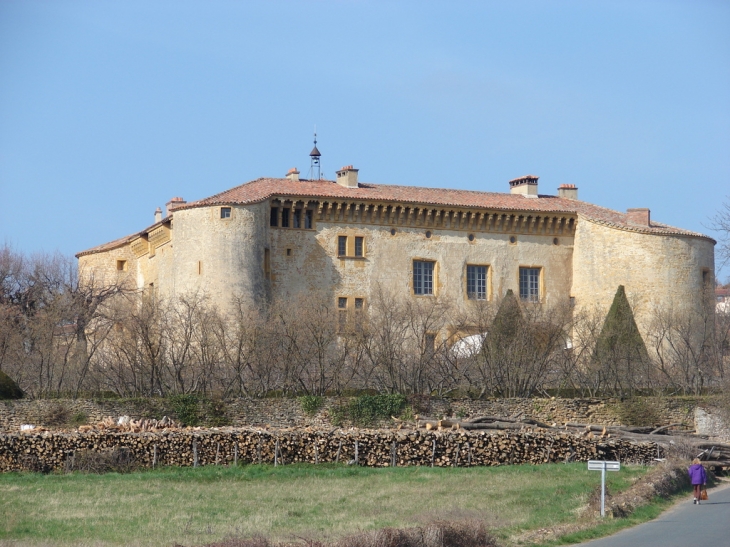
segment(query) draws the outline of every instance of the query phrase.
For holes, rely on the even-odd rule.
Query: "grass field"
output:
[[[259,534],[281,541],[298,537],[325,539],[383,527],[408,527],[439,519],[482,519],[494,528],[494,534],[503,541],[524,531],[548,527],[575,519],[600,482],[600,473],[587,471],[585,463],[462,469],[416,468],[378,469],[323,465],[268,466],[176,468],[127,474],[85,475],[0,474],[0,545],[116,545],[153,546],[178,544],[197,545],[232,536],[243,537]],[[626,488],[647,469],[625,466],[619,473],[608,473],[609,490],[618,491]]]

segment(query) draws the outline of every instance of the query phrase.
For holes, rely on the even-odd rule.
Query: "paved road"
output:
[[[730,484],[722,484],[721,486],[708,490],[709,499],[698,506],[693,504],[690,496],[686,501],[679,503],[654,520],[632,528],[621,531],[612,536],[581,544],[573,547],[682,547],[697,546],[730,547]]]

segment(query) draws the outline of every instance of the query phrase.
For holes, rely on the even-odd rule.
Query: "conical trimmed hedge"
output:
[[[0,399],[19,399],[23,397],[23,393],[17,384],[7,374],[0,370]]]
[[[644,371],[645,367],[649,360],[647,349],[636,323],[632,309],[626,295],[624,286],[620,285],[616,293],[597,340],[593,356],[594,360],[604,370],[610,369],[613,373],[615,383],[626,388],[630,391],[636,387],[636,382]]]

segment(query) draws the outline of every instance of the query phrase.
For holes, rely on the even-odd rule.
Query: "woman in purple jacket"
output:
[[[695,458],[688,470],[689,476],[694,489],[694,504],[700,504],[701,499],[701,490],[703,485],[706,485],[706,473],[704,468],[700,462],[699,458]]]

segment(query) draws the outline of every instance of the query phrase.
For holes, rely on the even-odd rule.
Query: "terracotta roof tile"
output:
[[[678,235],[712,239],[702,234],[681,229],[653,221],[649,226],[639,226],[629,223],[626,214],[581,201],[547,195],[532,196],[528,197],[518,194],[435,188],[359,183],[357,188],[348,188],[328,180],[292,180],[285,178],[259,178],[204,199],[176,207],[176,211],[199,207],[221,205],[239,205],[263,202],[272,197],[310,198],[320,200],[361,200],[443,207],[474,208],[522,212],[575,214],[587,220],[621,229],[642,233]],[[78,256],[109,250],[120,246],[149,231],[161,223],[156,223],[142,231],[76,254]],[[167,222],[173,215],[161,221]]]
[[[644,233],[684,235],[712,239],[704,235],[652,221],[650,226],[639,226],[629,223],[626,214],[581,201],[547,195],[528,197],[518,194],[435,188],[359,183],[358,188],[347,188],[332,181],[318,180],[313,181],[305,180],[295,181],[277,178],[260,178],[199,201],[189,203],[177,209],[216,205],[259,203],[273,196],[330,199],[370,200],[406,204],[415,204],[453,207],[478,208],[527,212],[562,213],[580,215],[589,220],[627,230]]]

